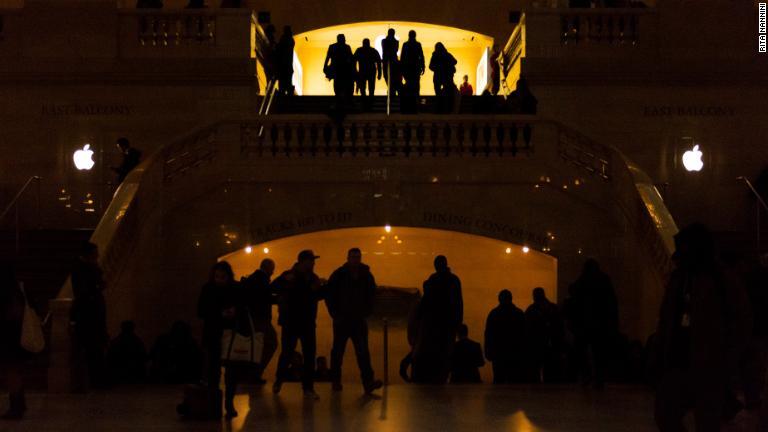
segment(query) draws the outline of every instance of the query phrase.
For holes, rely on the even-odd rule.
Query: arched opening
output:
[[[421,79],[421,95],[433,95],[432,74],[428,69],[430,57],[437,42],[442,42],[457,61],[455,78],[456,86],[460,85],[463,76],[467,74],[476,94],[480,94],[488,81],[490,71],[488,67],[489,53],[494,41],[492,37],[474,32],[457,28],[423,23],[399,21],[392,22],[378,21],[347,24],[322,28],[305,32],[295,36],[294,82],[298,93],[304,95],[333,95],[333,83],[326,79],[323,70],[323,63],[329,45],[335,43],[338,33],[344,35],[353,52],[361,46],[364,38],[370,39],[372,45],[380,51],[380,41],[386,36],[389,29],[394,29],[401,45],[406,41],[410,30],[416,31],[418,41],[422,44],[427,70]],[[386,82],[382,79],[376,83],[376,95],[386,95]]]
[[[388,226],[339,229],[297,235],[247,247],[221,257],[232,265],[237,277],[247,276],[257,268],[262,259],[269,257],[277,263],[276,275],[292,266],[299,250],[310,248],[322,258],[317,260],[315,271],[320,277],[328,278],[333,271],[344,263],[349,247],[359,247],[363,253],[363,261],[370,266],[380,289],[377,298],[381,304],[371,322],[370,346],[374,368],[380,376],[383,371],[383,339],[381,319],[386,316],[391,324],[389,334],[389,378],[396,383],[400,378],[396,376],[399,362],[408,351],[406,332],[406,321],[409,309],[422,287],[422,283],[433,271],[432,262],[437,254],[447,255],[451,269],[462,279],[465,323],[469,326],[471,338],[482,342],[485,320],[488,313],[497,303],[497,294],[502,288],[512,291],[515,304],[524,309],[532,302],[531,292],[534,287],[543,287],[551,300],[557,299],[557,260],[551,256],[528,247],[486,237],[444,230]],[[332,342],[331,321],[325,307],[321,304],[317,321],[318,356],[329,357]],[[349,344],[344,364],[344,379],[349,381],[359,380],[353,350]],[[485,382],[491,381],[491,371],[489,365],[481,372]],[[275,361],[270,364],[267,374],[274,373]]]

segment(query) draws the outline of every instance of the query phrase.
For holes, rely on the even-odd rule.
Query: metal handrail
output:
[[[743,176],[740,176],[736,179],[744,181],[747,186],[751,191],[757,199],[758,201],[765,210],[768,211],[768,206],[761,196],[754,187],[747,177]]]
[[[40,227],[40,214],[41,216],[40,207],[41,203],[40,198],[40,182],[43,178],[37,175],[30,177],[20,189],[8,205],[0,215],[0,223],[11,210],[15,206],[15,248],[17,255],[20,250],[20,225],[18,201],[24,194],[32,183],[36,181],[37,187],[37,202],[38,224]]]

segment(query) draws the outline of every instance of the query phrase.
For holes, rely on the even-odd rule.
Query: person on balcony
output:
[[[456,69],[457,60],[450,54],[442,43],[438,42],[435,46],[435,49],[430,60],[429,68],[433,73],[433,83],[436,96],[449,96],[455,88],[455,84],[453,80]]]
[[[451,357],[458,329],[463,321],[463,304],[461,282],[448,266],[448,262],[446,256],[438,255],[434,261],[435,272],[424,283],[423,287],[424,295],[418,311],[420,327],[413,353],[413,373],[415,382],[435,384],[444,384],[449,377],[451,365]]]
[[[400,94],[402,83],[402,79],[398,57],[398,53],[400,44],[398,39],[395,36],[395,29],[390,28],[386,37],[381,41],[382,53],[382,63],[383,75],[388,87],[389,95],[393,97]]]
[[[532,115],[536,114],[538,101],[537,99],[530,90],[527,80],[522,76],[517,82],[516,86],[516,90],[511,93],[509,98],[509,103],[512,104],[512,112]]]
[[[141,158],[141,152],[130,145],[130,141],[125,136],[117,139],[116,144],[123,156],[121,164],[117,167],[110,168],[119,175],[116,180],[117,185],[121,184],[132,170],[139,165]]]
[[[26,409],[22,370],[25,354],[20,342],[21,338],[25,306],[24,296],[15,275],[14,267],[7,263],[3,263],[0,267],[0,369],[4,370],[4,376],[9,395],[9,409],[1,418],[5,420],[17,420],[22,418]]]
[[[469,78],[467,74],[463,76],[463,81],[459,89],[460,95],[463,96],[471,96],[474,94],[474,90],[472,86],[469,82]]]
[[[281,327],[281,351],[278,362],[276,379],[273,385],[273,393],[278,394],[282,387],[282,383],[290,378],[290,365],[298,342],[301,341],[303,358],[302,385],[306,400],[315,400],[320,399],[314,389],[314,382],[316,347],[316,332],[317,304],[323,298],[322,281],[314,272],[315,261],[318,257],[310,250],[303,250],[299,254],[296,262],[290,270],[286,271],[272,283],[278,295],[278,310],[279,314],[278,323]]]
[[[416,31],[410,30],[408,40],[403,44],[400,61],[401,71],[405,82],[403,92],[403,108],[404,112],[415,113],[417,109],[418,99],[420,92],[420,80],[425,71],[425,59],[421,45],[416,39]]]
[[[87,241],[82,247],[71,274],[71,280],[73,295],[73,300],[70,319],[74,327],[74,343],[77,356],[79,360],[77,364],[85,367],[87,374],[80,374],[82,379],[87,379],[88,385],[101,388],[105,384],[104,359],[108,338],[106,319],[106,306],[103,294],[105,287],[102,270],[98,264],[99,252],[97,245]]]
[[[490,64],[491,74],[489,86],[490,93],[495,96],[499,93],[500,87],[501,65],[499,61],[499,57],[501,53],[498,43],[494,43],[490,56]]]
[[[327,78],[333,80],[334,92],[337,98],[338,109],[347,104],[353,95],[355,70],[354,57],[352,52],[350,46],[346,44],[346,39],[342,33],[337,36],[337,42],[329,46],[324,63],[323,70]]]
[[[363,39],[363,45],[354,52],[354,59],[357,71],[359,86],[366,108],[369,109],[373,106],[373,99],[375,90],[376,80],[382,78],[382,63],[381,58],[377,50],[370,45],[370,39]],[[366,98],[366,88],[367,87],[368,95]]]
[[[361,375],[362,384],[366,394],[370,394],[375,390],[382,387],[382,381],[374,379],[374,372],[372,367],[368,345],[368,332],[367,319],[373,312],[376,288],[376,283],[369,267],[362,262],[362,254],[360,248],[353,248],[348,251],[347,262],[332,273],[327,286],[326,306],[333,320],[333,347],[331,353],[331,374],[334,392],[342,390],[341,377],[341,371],[344,353],[348,338],[352,341]]]
[[[524,345],[525,339],[525,319],[524,312],[513,303],[512,293],[505,288],[498,295],[499,305],[492,310],[487,317],[485,329],[485,357],[492,363],[493,373],[493,384],[499,384],[517,383],[525,381]]]
[[[293,66],[295,41],[293,37],[292,28],[289,26],[285,26],[280,39],[275,48],[275,56],[277,73],[277,77],[279,85],[279,93],[283,95],[292,96],[294,93],[294,87],[292,81],[294,71]]]

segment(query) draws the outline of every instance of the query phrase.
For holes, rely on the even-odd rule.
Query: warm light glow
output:
[[[682,161],[685,168],[688,172],[694,171],[698,172],[703,168],[702,153],[699,148],[699,145],[695,145],[691,150],[687,151],[683,154]]]
[[[385,228],[385,232],[390,233],[392,229],[393,228],[389,225],[385,225],[384,230]]]
[[[415,22],[397,22],[376,21],[370,22],[351,23],[313,30],[295,35],[295,52],[297,57],[294,63],[294,70],[299,63],[303,73],[300,78],[296,71],[293,79],[302,83],[294,85],[306,95],[333,95],[333,83],[325,78],[323,71],[323,63],[329,45],[335,43],[338,34],[344,34],[348,44],[353,52],[362,45],[362,39],[368,38],[375,49],[380,50],[380,41],[390,28],[394,29],[401,48],[410,30],[416,30],[417,39],[422,45],[427,67],[436,42],[442,42],[457,61],[454,79],[456,86],[460,85],[462,77],[466,74],[474,88],[482,91],[477,76],[478,66],[486,50],[493,46],[494,41],[491,37],[466,30],[451,27]],[[432,72],[428,68],[421,79],[421,95],[434,95],[433,76]],[[385,80],[377,80],[375,94],[385,96],[387,89]]]
[[[247,254],[251,254],[253,250],[251,246],[247,246],[245,247],[245,251]]]
[[[505,251],[508,255],[509,254],[512,252],[512,248],[511,247],[507,247]]]
[[[73,159],[75,166],[78,170],[91,170],[95,164],[95,163],[92,157],[94,152],[90,149],[90,144],[85,144],[83,148],[75,151],[73,155]]]
[[[528,246],[523,246],[522,249],[523,253],[529,253],[530,249]]]
[[[393,233],[379,245],[383,226],[329,230],[270,240],[269,246],[272,251],[269,256],[276,262],[276,276],[291,267],[296,259],[296,254],[303,249],[311,249],[322,258],[315,263],[315,273],[322,278],[328,278],[332,272],[345,263],[350,247],[359,247],[363,253],[363,262],[369,265],[379,286],[408,288],[422,290],[423,283],[434,270],[433,260],[437,254],[445,255],[453,272],[461,278],[464,297],[464,320],[469,327],[470,337],[476,340],[482,340],[485,321],[490,310],[498,304],[498,291],[503,288],[511,289],[517,306],[524,309],[531,304],[533,287],[542,286],[550,300],[557,300],[557,260],[529,244],[529,254],[522,253],[523,244],[516,244],[491,238],[444,230],[404,227],[397,223],[397,234],[403,243],[397,244]],[[263,255],[245,253],[242,247],[221,258],[232,265],[237,278],[249,275],[258,268]],[[317,345],[325,356],[330,349],[332,338],[332,325],[326,309],[322,304],[318,311],[317,332]],[[390,359],[400,359],[409,351],[404,322],[390,327]],[[381,341],[382,337],[380,325],[376,330],[371,323],[370,345],[372,358],[381,359],[383,355]],[[344,362],[344,376],[356,381],[359,375],[355,361]],[[390,361],[389,377],[392,381],[400,383],[397,372],[399,361]],[[480,370],[484,382],[492,381],[491,366],[487,365]],[[264,376],[273,376],[276,362],[271,361]],[[251,245],[256,250],[261,250],[267,243]],[[509,247],[510,254],[503,253]]]
[[[264,247],[263,250],[264,254],[268,254],[270,251],[271,250],[267,247]]]

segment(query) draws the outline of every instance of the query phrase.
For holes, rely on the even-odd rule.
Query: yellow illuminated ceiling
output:
[[[493,38],[479,33],[451,27],[416,22],[384,21],[354,23],[323,28],[295,35],[297,58],[301,64],[302,74],[301,90],[303,95],[333,95],[332,83],[325,79],[322,69],[327,47],[336,41],[337,34],[344,34],[348,45],[354,50],[361,46],[364,38],[369,38],[374,46],[377,39],[386,36],[388,29],[394,28],[401,44],[406,41],[410,30],[416,31],[418,41],[422,43],[427,67],[436,42],[442,42],[458,61],[455,82],[459,86],[462,75],[468,75],[472,87],[477,87],[477,67],[483,55],[484,50],[493,46]],[[422,95],[434,95],[431,71],[427,70],[421,81]],[[377,94],[386,95],[386,83],[382,80],[377,83]]]

